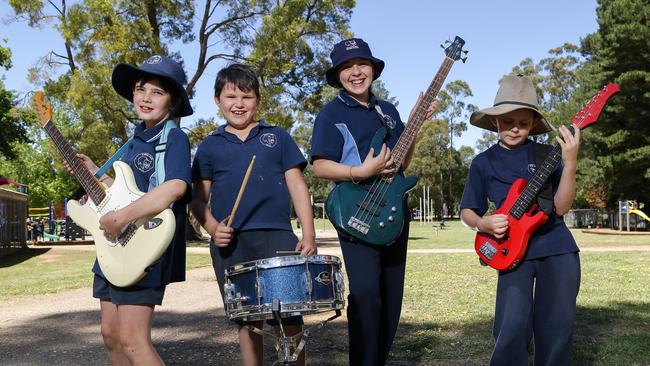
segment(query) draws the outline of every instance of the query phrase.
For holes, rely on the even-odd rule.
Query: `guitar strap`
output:
[[[386,136],[386,140],[387,140],[390,134],[392,129],[391,129],[386,121],[385,116],[380,106],[380,101],[381,100],[377,99],[377,103],[374,108],[377,115],[379,119],[382,124],[386,129],[387,133]]]
[[[126,152],[129,146],[132,142],[132,138],[129,138],[127,142],[114,154],[109,158],[95,174],[96,179],[100,179],[112,165],[116,161],[120,159]]]
[[[167,138],[170,130],[177,127],[176,123],[173,120],[169,119],[165,121],[163,129],[159,135],[160,136],[157,144],[155,147],[155,175],[150,179],[149,190],[165,180],[165,170],[164,163]],[[99,170],[95,173],[95,177],[99,179],[112,165],[116,161],[120,159],[126,152],[133,139],[132,136],[114,155],[105,162]]]
[[[552,184],[550,180],[547,180],[542,187],[538,195],[537,200],[538,205],[541,211],[548,215],[552,214],[554,207],[554,199],[553,195]],[[533,143],[535,162],[536,167],[540,167],[548,155],[547,145],[541,144],[533,141]]]

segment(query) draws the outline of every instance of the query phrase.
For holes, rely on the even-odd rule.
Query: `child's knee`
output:
[[[113,326],[102,324],[101,327],[101,333],[105,346],[110,350],[117,348],[120,344],[120,338],[119,329]]]

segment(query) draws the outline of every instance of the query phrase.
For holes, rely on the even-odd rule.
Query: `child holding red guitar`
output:
[[[571,350],[577,299],[580,282],[580,263],[577,244],[561,217],[571,209],[576,189],[576,168],[580,137],[580,130],[576,128],[574,135],[566,127],[560,126],[556,139],[561,148],[562,164],[549,177],[551,193],[549,200],[552,205],[547,221],[532,234],[529,240],[528,251],[522,261],[512,270],[499,272],[493,333],[495,344],[490,365],[528,365],[528,347],[533,337],[535,341],[535,365],[568,365],[571,361]],[[496,96],[494,106],[473,113],[470,119],[471,124],[498,133],[500,141],[475,157],[471,165],[460,206],[462,221],[470,227],[499,239],[509,236],[508,215],[500,214],[486,215],[489,200],[498,208],[502,205],[513,182],[519,178],[529,180],[535,171],[536,157],[540,150],[528,137],[554,130],[539,111],[535,88],[531,80],[523,76],[508,75],[503,78]],[[542,151],[550,151],[550,146],[544,145]]]

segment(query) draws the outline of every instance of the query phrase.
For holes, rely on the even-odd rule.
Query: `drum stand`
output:
[[[272,312],[274,319],[278,320],[280,331],[280,337],[274,333],[263,330],[250,325],[245,326],[251,331],[262,336],[269,336],[276,340],[275,348],[279,359],[273,365],[294,365],[305,346],[307,338],[314,332],[323,328],[328,322],[341,316],[341,312],[339,309],[335,310],[335,315],[308,328],[299,333],[292,336],[286,336],[284,330],[281,320],[281,305],[279,299],[274,299],[272,303]]]

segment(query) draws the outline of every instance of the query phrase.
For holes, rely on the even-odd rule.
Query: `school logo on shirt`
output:
[[[528,164],[528,169],[529,173],[534,174],[536,169],[536,165],[534,164]]]
[[[277,143],[277,136],[273,133],[265,133],[260,136],[260,141],[263,145],[268,147],[271,148],[275,147]]]
[[[134,159],[134,164],[139,171],[143,173],[145,173],[152,169],[154,166],[154,159],[152,155],[148,153],[139,153]]]

